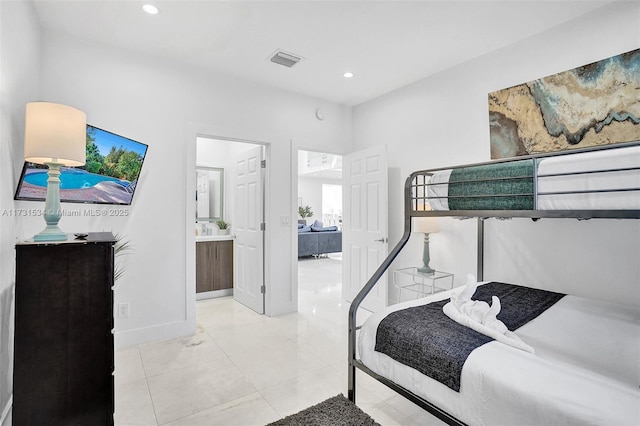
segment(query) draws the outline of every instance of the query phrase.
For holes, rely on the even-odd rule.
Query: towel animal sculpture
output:
[[[531,353],[535,353],[535,349],[522,341],[516,334],[509,330],[503,322],[496,318],[501,309],[500,299],[496,296],[492,296],[492,301],[491,305],[483,301],[473,300],[471,298],[475,292],[478,285],[474,275],[468,274],[466,286],[459,292],[452,294],[450,301],[443,308],[443,312],[450,318],[460,324],[470,328],[499,342]]]

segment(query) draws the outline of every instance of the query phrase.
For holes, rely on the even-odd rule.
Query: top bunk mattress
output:
[[[494,163],[443,170],[432,173],[427,183],[426,199],[432,210],[617,210],[640,210],[640,145],[596,151]]]

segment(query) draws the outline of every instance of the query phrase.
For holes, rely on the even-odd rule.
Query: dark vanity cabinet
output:
[[[221,240],[219,241],[200,241],[196,243],[196,293],[201,293],[220,290],[233,289],[233,240]]]
[[[15,323],[13,393],[13,425],[109,425],[114,423],[114,339],[113,330],[114,238],[111,233],[90,233],[86,239],[46,243],[25,242],[16,244]]]

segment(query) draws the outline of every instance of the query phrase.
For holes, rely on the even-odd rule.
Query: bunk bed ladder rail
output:
[[[413,216],[422,216],[423,214],[412,214],[412,202],[413,198],[412,191],[412,183],[417,175],[421,175],[423,173],[417,172],[410,175],[405,182],[404,195],[404,231],[400,240],[377,269],[353,300],[349,308],[348,327],[348,399],[354,403],[356,402],[356,368],[360,369],[421,407],[439,419],[450,425],[466,426],[465,424],[438,407],[396,384],[376,374],[361,363],[356,357],[356,332],[360,328],[357,324],[357,313],[358,307],[384,274],[409,240],[411,233],[411,220]],[[482,232],[482,224],[479,219],[478,226],[478,233]],[[481,276],[481,262],[478,266],[479,276]],[[480,262],[481,253],[477,256]]]

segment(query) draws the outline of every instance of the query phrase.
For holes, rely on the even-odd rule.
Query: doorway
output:
[[[234,299],[263,315],[265,311],[265,264],[264,260],[265,244],[264,226],[265,216],[265,183],[267,146],[260,143],[199,136],[196,141],[196,173],[201,178],[196,180],[196,218],[195,223],[196,245],[196,300],[232,295]],[[214,285],[213,291],[208,284]]]
[[[298,295],[299,306],[308,306],[312,308],[326,298],[331,299],[333,293],[341,294],[342,278],[342,156],[328,153],[302,150],[298,150],[297,202],[298,222],[298,244],[297,263]],[[318,282],[324,282],[321,288],[316,286]]]

